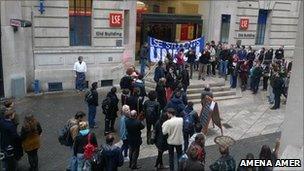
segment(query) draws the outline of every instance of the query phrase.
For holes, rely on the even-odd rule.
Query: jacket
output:
[[[136,110],[138,114],[141,112],[143,107],[142,102],[139,98],[139,97],[132,95],[128,97],[126,101],[126,104],[130,107],[130,111],[135,110]]]
[[[163,67],[157,66],[155,69],[154,77],[154,81],[157,83],[158,82],[160,78],[165,77],[165,69]]]
[[[221,50],[219,54],[219,56],[220,60],[224,61],[228,60],[229,56],[229,51],[226,49],[222,50]]]
[[[25,152],[31,151],[37,149],[40,147],[40,136],[42,132],[42,130],[39,122],[38,124],[37,122],[36,131],[32,131],[26,130],[27,129],[23,127],[22,126],[20,135],[22,142],[22,146]]]
[[[178,52],[180,53],[176,54],[176,58],[177,62],[175,62],[179,65],[183,65],[185,63],[184,59],[184,55],[183,52]]]
[[[199,62],[203,64],[208,64],[210,59],[211,59],[210,52],[209,51],[205,51],[203,52],[202,53],[202,54],[199,59]]]
[[[166,76],[166,87],[168,87],[172,89],[172,90],[176,90],[174,89],[178,86],[176,84],[176,80],[177,79],[173,78],[177,76],[174,74],[173,75],[169,73],[167,73]]]
[[[91,144],[92,144],[96,147],[98,146],[96,137],[94,133],[91,133],[89,129],[85,129],[87,130],[81,130],[78,135],[75,139],[73,148],[74,154],[75,157],[77,154],[78,153],[83,154],[84,152],[84,148],[88,143],[88,135],[91,134],[91,141],[90,139]]]
[[[5,151],[9,145],[13,147],[14,149],[14,156],[18,158],[22,156],[23,155],[22,151],[23,152],[21,145],[21,140],[19,135],[17,132],[17,127],[11,120],[3,119],[5,118],[0,118],[0,122],[1,138],[1,150],[3,150]]]
[[[179,171],[204,171],[204,165],[202,165],[202,163],[198,161],[193,160],[189,158],[187,160],[182,162],[179,164],[180,166],[178,170]]]
[[[226,155],[221,157],[215,162],[211,165],[209,167],[211,171],[235,171],[236,167],[236,163],[234,159],[230,155]]]
[[[155,127],[155,135],[154,133],[155,137],[154,136],[155,140],[155,144],[158,149],[162,151],[164,151],[168,150],[168,145],[167,140],[168,136],[163,134],[162,131],[162,124],[164,124],[159,121],[157,121]]]
[[[98,106],[98,92],[94,89],[95,90],[92,89],[90,90],[92,94],[92,98],[89,102],[88,100],[88,105]]]
[[[160,104],[161,109],[164,109],[165,105],[166,107],[167,102],[166,95],[165,86],[161,83],[157,83],[156,89],[155,90],[157,94],[157,100]]]
[[[147,60],[148,58],[149,51],[148,47],[146,47],[142,46],[140,50],[140,59],[144,59]]]
[[[104,161],[103,165],[104,171],[117,171],[119,166],[120,168],[123,165],[124,161],[123,154],[122,156],[121,150],[118,146],[114,145],[109,145],[107,144],[102,147],[103,151],[102,152],[103,161]]]
[[[247,53],[245,49],[243,50],[239,50],[237,54],[240,60],[245,60],[246,58]]]
[[[189,72],[185,69],[183,69],[181,73],[181,78],[182,80],[181,81],[184,86],[189,86],[190,84],[190,79]]]
[[[123,114],[122,114],[119,121],[119,135],[121,140],[126,140],[127,138],[127,134],[126,123],[127,117]]]
[[[152,123],[154,124],[159,119],[160,115],[160,106],[159,102],[155,101],[147,100],[144,102],[143,109],[146,119],[147,124],[148,123]],[[153,107],[153,111],[151,111],[152,109],[150,111],[149,107],[150,108]],[[149,113],[149,112],[153,112],[154,113]]]
[[[186,55],[187,59],[188,58],[187,62],[190,63],[195,63],[196,57],[195,52],[188,52]]]
[[[162,126],[162,132],[164,135],[168,135],[167,143],[170,145],[182,145],[184,141],[183,136],[183,119],[178,117],[172,117],[172,118],[164,122]]]
[[[131,118],[128,118],[126,121],[126,128],[128,133],[127,135],[127,139],[130,147],[133,148],[139,148],[142,143],[141,132],[141,130],[145,127],[139,120]]]
[[[165,108],[168,109],[166,108],[171,108],[175,109],[176,113],[177,111],[176,116],[180,116],[182,111],[185,109],[185,106],[182,100],[178,98],[174,97],[168,102],[168,103]]]
[[[258,66],[258,67],[253,68],[252,75],[253,78],[258,78],[262,77],[263,73],[263,71],[262,67]]]
[[[110,119],[113,119],[117,117],[117,111],[119,110],[118,107],[119,100],[116,94],[112,92],[109,92],[107,95],[107,97],[111,99],[109,111],[110,112],[106,113],[106,117]]]
[[[247,58],[246,56],[247,60],[249,60],[253,61],[255,59],[255,55],[253,51],[249,51],[247,54]]]

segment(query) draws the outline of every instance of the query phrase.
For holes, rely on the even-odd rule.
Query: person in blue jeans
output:
[[[128,148],[129,150],[127,137],[126,120],[129,118],[130,114],[130,107],[127,105],[123,105],[122,107],[122,111],[119,123],[119,134],[120,138],[123,142],[123,144],[121,148],[122,154],[123,152],[124,160],[129,160],[128,155]]]
[[[95,124],[96,108],[98,105],[98,93],[96,89],[97,89],[97,82],[93,82],[95,83],[92,83],[92,86],[90,92],[92,97],[87,100],[88,106],[88,117],[89,127],[92,128],[97,128],[97,126]]]
[[[147,65],[148,66],[150,70],[150,67],[148,63],[149,61],[148,62],[149,56],[149,51],[148,44],[149,43],[145,42],[142,47],[141,46],[139,57],[140,55],[140,63],[141,69],[140,67],[140,72],[144,77],[145,73],[145,69]]]
[[[226,46],[228,45],[223,45],[223,48],[219,55],[220,61],[220,68],[219,72],[221,76],[225,77],[227,75],[228,59],[229,55],[229,51]]]

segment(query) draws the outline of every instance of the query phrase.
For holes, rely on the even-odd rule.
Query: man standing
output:
[[[83,91],[85,88],[85,73],[87,72],[87,68],[86,64],[83,60],[83,57],[81,56],[78,57],[78,62],[75,62],[73,70],[77,73],[75,74],[76,80],[76,90],[79,91]]]
[[[165,121],[162,126],[162,131],[164,135],[168,135],[167,144],[168,142],[169,151],[169,155],[170,171],[173,171],[174,169],[174,148],[176,149],[177,157],[177,162],[182,155],[183,134],[183,119],[175,116],[175,110],[172,108],[168,108],[167,111],[167,115],[169,119],[170,120]]]
[[[202,54],[199,59],[199,73],[198,80],[203,79],[201,80],[205,80],[204,76],[207,75],[207,64],[208,64],[211,57],[210,55],[209,48],[209,44],[202,53]]]
[[[221,157],[212,164],[209,167],[211,171],[217,171],[221,170],[230,171],[235,171],[236,167],[236,163],[234,159],[230,154],[229,156],[229,148],[225,146],[220,146],[219,149],[219,151],[221,155]]]
[[[110,91],[110,93],[109,91],[105,100],[104,100],[102,105],[103,111],[105,115],[105,134],[107,134],[110,132],[114,132],[114,129],[115,121],[117,117],[117,112],[119,111],[118,106],[119,100],[116,94],[117,90],[117,88],[116,87],[112,87]]]
[[[129,157],[130,159],[129,168],[133,170],[138,169],[139,169],[138,165],[137,164],[137,160],[139,155],[140,147],[141,143],[142,145],[141,130],[145,128],[144,127],[143,123],[136,118],[137,116],[137,112],[134,110],[132,110],[130,116],[131,117],[127,119],[125,125],[126,123],[127,134],[127,138],[129,145]]]
[[[141,67],[140,72],[144,77],[145,73],[145,67],[148,66],[150,70],[150,67],[148,63],[148,57],[149,53],[148,44],[146,41],[141,48],[140,51],[140,61]]]
[[[88,115],[89,126],[92,130],[92,128],[97,128],[97,126],[95,124],[96,108],[98,105],[98,93],[96,89],[97,89],[97,82],[93,82],[92,85],[91,90],[86,94],[85,99],[88,104]]]
[[[281,60],[284,59],[284,46],[280,46],[280,48],[275,51],[275,57],[277,60]]]

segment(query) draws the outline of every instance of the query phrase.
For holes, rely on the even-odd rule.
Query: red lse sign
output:
[[[120,13],[110,13],[109,16],[109,23],[110,27],[122,27],[122,14]]]
[[[247,18],[241,18],[240,21],[240,29],[243,30],[247,30],[249,26],[249,19]]]

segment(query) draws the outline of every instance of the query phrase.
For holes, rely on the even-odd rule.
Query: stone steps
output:
[[[225,96],[236,95],[236,91],[230,90],[226,91],[213,92],[213,97],[221,97]],[[188,100],[200,99],[201,97],[201,93],[189,93],[188,95],[187,93]]]

